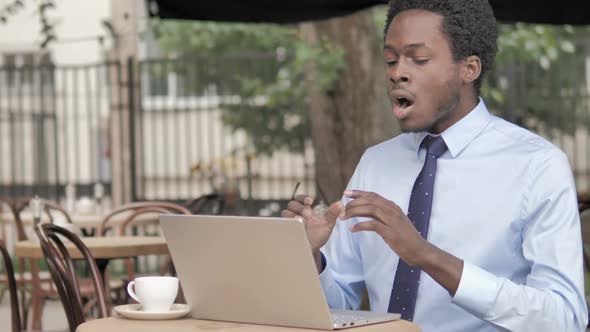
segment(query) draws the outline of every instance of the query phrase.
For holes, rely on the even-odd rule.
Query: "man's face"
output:
[[[442,16],[427,11],[417,10],[407,10],[395,16],[389,27],[385,38],[384,53],[387,64],[388,93],[393,106],[393,112],[403,131],[417,132],[427,130],[434,133],[440,133],[458,120],[453,118],[453,112],[459,102],[461,85],[459,65],[453,59],[450,45],[442,30]]]

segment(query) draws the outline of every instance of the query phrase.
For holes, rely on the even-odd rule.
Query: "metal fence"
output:
[[[221,118],[226,105],[231,105],[231,111],[240,111],[239,89],[243,79],[250,77],[272,80],[278,69],[277,60],[271,56],[262,54],[227,58],[210,59],[206,58],[172,59],[118,62],[78,66],[37,66],[0,68],[0,194],[13,197],[36,194],[64,202],[66,196],[105,196],[107,201],[112,197],[129,197],[134,200],[185,200],[216,191],[228,192],[248,201],[270,201],[288,198],[295,184],[301,180],[307,192],[314,192],[313,153],[309,144],[303,153],[277,151],[271,156],[255,155],[251,141],[244,132],[226,127]]]
[[[19,196],[37,194],[53,198],[63,196],[66,185],[75,185],[80,195],[88,195],[97,183],[103,183],[109,189],[110,180],[107,150],[108,118],[112,110],[109,104],[109,95],[116,90],[111,73],[120,70],[119,64],[106,63],[96,65],[56,67],[52,66],[6,67],[0,69],[0,194],[11,196]]]
[[[196,196],[210,191],[238,191],[243,198],[266,200],[288,198],[297,181],[304,181],[307,190],[313,191],[313,152],[309,143],[304,153],[291,153],[285,149],[275,152],[272,156],[256,155],[252,141],[243,130],[233,130],[225,125],[222,117],[225,112],[248,112],[240,107],[245,102],[239,94],[244,79],[259,79],[271,81],[277,76],[278,64],[274,55],[254,55],[217,58],[201,57],[179,60],[152,60],[139,63],[141,102],[137,124],[141,144],[136,145],[138,163],[137,178],[142,182],[137,184],[138,192],[149,198],[164,197],[174,199]]]
[[[235,195],[242,200],[264,202],[289,198],[297,181],[303,182],[302,192],[315,193],[313,149],[308,143],[301,154],[282,150],[268,156],[255,154],[251,139],[242,131],[228,128],[221,119],[226,112],[244,112],[240,90],[245,79],[253,78],[270,81],[276,78],[280,64],[274,55],[253,54],[231,57],[149,60],[105,63],[80,66],[25,66],[0,68],[0,194],[12,197],[37,194],[60,201],[66,196],[105,196],[107,203],[110,197],[129,197],[135,200],[171,200],[180,201],[216,191]],[[590,102],[590,59],[588,45],[581,45],[576,55],[566,56],[549,71],[518,63],[495,69],[492,80],[504,94],[505,99],[497,102],[486,100],[491,109],[509,120],[530,128],[558,144],[569,155],[579,190],[588,190],[590,161]]]

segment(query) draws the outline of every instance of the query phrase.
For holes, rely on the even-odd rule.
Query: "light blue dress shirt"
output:
[[[568,159],[558,148],[539,136],[490,114],[481,99],[476,108],[465,117],[442,133],[449,150],[439,158],[427,241],[465,261],[459,287],[454,297],[428,275],[422,271],[415,311],[414,321],[426,332],[487,331],[585,331],[588,317],[584,294],[582,243],[575,187]],[[372,311],[386,312],[399,258],[377,233],[371,232],[352,233],[349,229],[353,224],[367,218],[355,218],[338,222],[328,242],[322,249],[328,264],[319,277],[331,308],[358,309],[361,299],[361,290],[366,284]],[[419,147],[425,133],[406,133],[368,149],[362,157],[347,188],[374,192],[394,202],[406,213],[413,184],[424,163],[425,151]]]

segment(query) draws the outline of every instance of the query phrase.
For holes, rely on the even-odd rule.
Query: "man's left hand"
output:
[[[344,220],[355,217],[361,217],[372,218],[372,220],[360,222],[354,225],[351,229],[352,232],[365,231],[373,231],[380,235],[396,254],[409,265],[414,266],[419,266],[429,246],[427,242],[419,233],[410,220],[404,213],[401,208],[392,201],[386,199],[376,193],[357,190],[346,190],[343,195],[352,199],[346,206],[344,217],[339,219]]]

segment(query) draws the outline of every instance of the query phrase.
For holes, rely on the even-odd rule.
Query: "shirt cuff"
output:
[[[481,318],[487,316],[494,304],[501,286],[499,278],[485,270],[471,264],[464,262],[462,276],[457,290],[452,300],[453,303]]]

